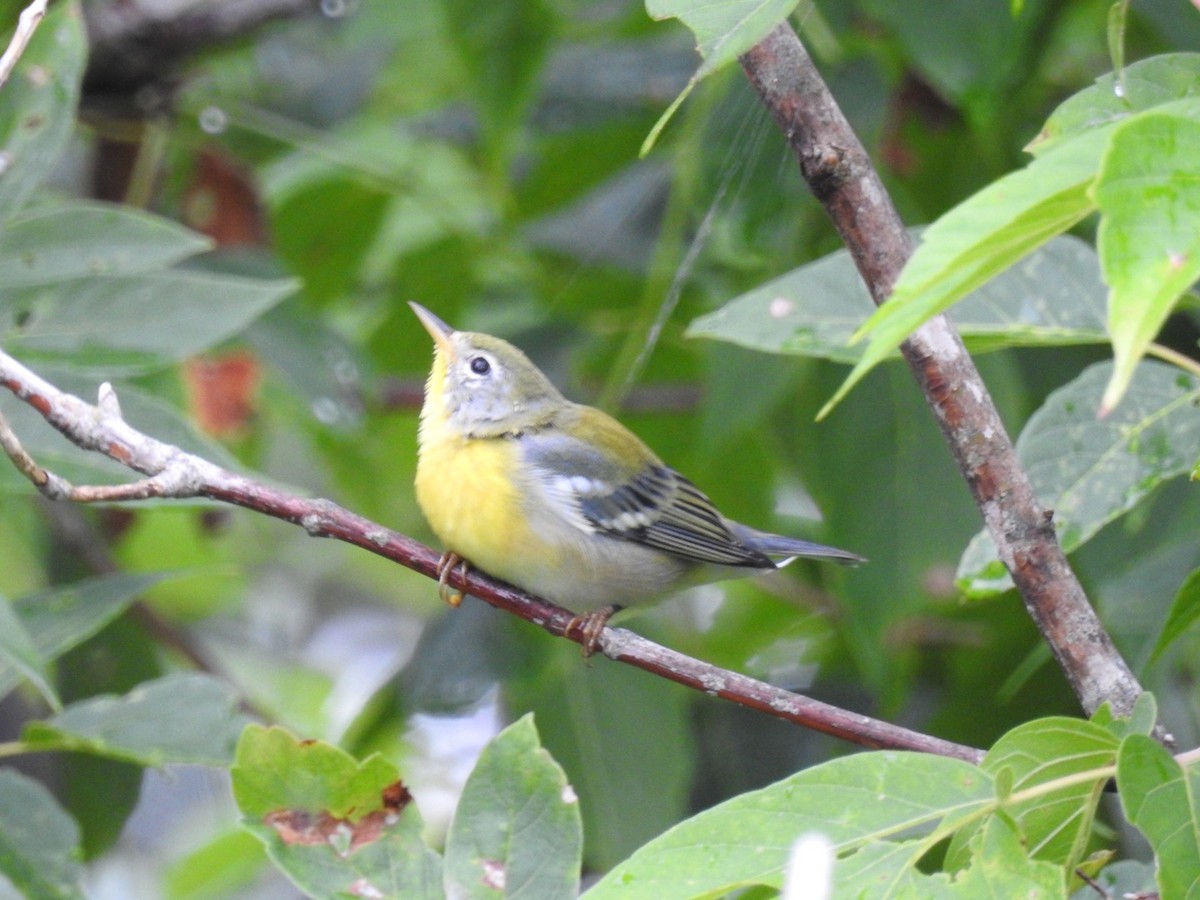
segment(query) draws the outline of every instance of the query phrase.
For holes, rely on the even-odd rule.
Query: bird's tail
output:
[[[844,565],[856,565],[866,562],[866,558],[851,552],[813,542],[760,531],[735,522],[734,527],[739,538],[749,547],[773,558],[784,557],[776,563],[780,568],[796,558],[808,558],[829,560]]]

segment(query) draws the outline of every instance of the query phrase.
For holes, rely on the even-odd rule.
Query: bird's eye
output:
[[[472,372],[481,376],[488,374],[491,368],[490,364],[486,358],[481,356],[475,356],[469,362],[469,366]]]

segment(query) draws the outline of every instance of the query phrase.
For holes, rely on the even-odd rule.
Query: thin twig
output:
[[[935,317],[917,330],[901,348],[928,403],[1028,611],[1048,643],[1088,715],[1108,701],[1117,716],[1129,716],[1142,689],[1092,609],[1057,540],[1051,514],[1038,501],[988,391],[956,331],[944,316]],[[789,142],[808,185],[837,227],[876,303],[886,300],[912,250],[911,242],[871,161],[790,25],[786,21],[739,59],[742,67]]]
[[[1158,358],[1196,376],[1200,377],[1200,362],[1173,349],[1152,341],[1147,347],[1147,354]]]
[[[34,0],[19,16],[17,26],[8,47],[0,58],[0,88],[6,83],[37,28],[46,13],[48,0]]]
[[[145,496],[143,485],[156,485],[154,496],[184,498],[201,496],[236,505],[299,525],[314,537],[328,537],[347,542],[437,579],[439,554],[407,536],[384,527],[324,499],[302,498],[227,470],[135,430],[122,418],[110,388],[100,391],[105,402],[95,407],[55,387],[0,351],[0,384],[39,412],[54,427],[80,448],[96,451],[148,476],[122,495],[119,486],[101,489],[66,485],[63,495],[84,502],[116,495],[128,500]],[[825,704],[672,651],[625,630],[607,628],[598,645],[605,655],[698,690],[867,747],[915,750],[979,762],[983,752]],[[554,635],[582,641],[578,628],[570,628],[573,614],[478,572],[463,573],[457,567],[447,578],[449,585],[536,624]],[[19,467],[41,491],[54,478],[36,465]],[[14,457],[11,442],[4,447]],[[22,449],[14,455],[28,457]]]

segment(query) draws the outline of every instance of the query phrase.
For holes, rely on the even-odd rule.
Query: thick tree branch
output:
[[[51,499],[70,499],[78,502],[155,497],[191,498],[206,497],[250,509],[303,527],[312,536],[340,539],[436,579],[439,554],[408,537],[351,512],[327,500],[299,497],[227,470],[139,432],[124,421],[111,388],[101,387],[101,400],[96,407],[58,389],[0,351],[0,384],[33,408],[76,446],[103,454],[147,476],[129,485],[93,487],[75,486],[41,468],[26,453],[0,416],[0,444],[32,483]],[[983,752],[840,709],[702,662],[656,644],[623,629],[608,628],[598,644],[605,655],[695,689],[864,746],[922,751],[978,762]],[[578,629],[567,629],[573,614],[478,572],[463,573],[456,567],[447,578],[450,585],[538,625],[553,635],[581,641]]]
[[[1142,689],[1098,619],[1057,541],[1050,512],[1039,504],[988,391],[955,330],[942,315],[919,328],[901,348],[908,361],[1028,611],[1046,639],[1082,705],[1089,715],[1108,700],[1117,715],[1128,715]],[[743,69],[788,140],[808,184],[837,227],[876,303],[886,300],[912,250],[903,225],[865,151],[790,25],[785,22],[740,59]]]

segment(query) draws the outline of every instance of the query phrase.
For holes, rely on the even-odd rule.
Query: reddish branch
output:
[[[240,506],[301,526],[312,536],[340,539],[436,579],[439,554],[416,541],[325,500],[299,497],[230,471],[139,432],[123,420],[114,392],[105,385],[96,407],[58,389],[0,351],[0,384],[33,408],[77,447],[102,453],[147,477],[124,485],[74,486],[42,468],[26,454],[4,419],[0,416],[0,444],[16,465],[48,498],[80,502],[146,499],[150,497],[194,498],[205,497]],[[983,752],[849,712],[702,662],[656,644],[623,629],[608,628],[598,644],[605,655],[701,691],[864,746],[922,751],[978,762]],[[573,614],[478,572],[462,573],[456,569],[449,575],[448,584],[537,625],[556,636],[579,640],[578,628],[567,634]]]
[[[1028,611],[1046,639],[1086,712],[1090,714],[1107,700],[1118,716],[1128,715],[1142,689],[1101,624],[1058,544],[1050,511],[1039,504],[985,385],[954,328],[940,315],[916,331],[901,348],[908,361]],[[740,59],[743,69],[788,140],[810,189],[825,207],[851,253],[876,304],[886,300],[912,250],[905,229],[867,155],[794,32],[786,21]]]

